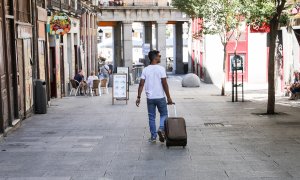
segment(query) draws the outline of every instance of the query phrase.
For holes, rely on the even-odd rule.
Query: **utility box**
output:
[[[37,114],[46,114],[47,112],[47,99],[46,82],[43,80],[41,80],[37,79],[39,80],[35,80],[35,112]]]

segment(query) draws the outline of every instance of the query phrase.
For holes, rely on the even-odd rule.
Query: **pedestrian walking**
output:
[[[172,100],[170,96],[169,89],[167,81],[166,69],[158,64],[161,62],[161,56],[159,51],[154,50],[149,52],[148,56],[150,60],[150,65],[145,68],[142,73],[140,82],[138,90],[138,94],[136,102],[137,107],[139,107],[141,100],[141,94],[145,85],[145,90],[147,98],[147,104],[149,123],[150,130],[151,136],[148,142],[156,142],[157,134],[158,134],[160,142],[164,142],[165,138],[164,125],[166,120],[168,116],[168,111],[167,104],[173,104]],[[160,114],[160,125],[158,130],[156,130],[156,121],[155,123],[156,115],[156,107]],[[167,96],[167,101],[166,99]]]
[[[108,65],[106,64],[104,65],[103,65],[101,69],[101,73],[104,79],[109,79],[110,69]]]

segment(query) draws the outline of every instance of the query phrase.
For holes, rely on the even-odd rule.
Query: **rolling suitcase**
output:
[[[185,119],[181,117],[177,117],[177,113],[175,103],[174,105],[175,117],[168,117],[166,121],[165,122],[165,133],[166,145],[168,149],[171,146],[181,146],[185,147],[187,144],[187,136]]]

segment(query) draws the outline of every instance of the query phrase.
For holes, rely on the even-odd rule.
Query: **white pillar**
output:
[[[193,73],[192,56],[192,45],[193,41],[192,26],[192,20],[190,20],[189,23],[188,28],[189,26],[188,45],[188,52],[189,50],[188,57],[188,73]]]
[[[161,65],[166,68],[167,67],[166,52],[166,22],[157,22],[156,25],[156,48],[159,52],[160,50],[161,60]]]
[[[130,72],[131,72],[133,64],[133,53],[132,36],[132,22],[123,22],[123,53],[124,63],[125,67],[129,67]]]

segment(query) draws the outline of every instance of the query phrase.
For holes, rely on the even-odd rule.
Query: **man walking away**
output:
[[[167,118],[168,114],[167,104],[173,104],[172,100],[170,96],[169,89],[167,82],[167,78],[165,68],[157,64],[161,63],[161,56],[159,51],[153,51],[149,52],[148,56],[150,60],[150,65],[144,69],[142,73],[138,91],[138,96],[136,102],[136,104],[139,108],[141,96],[144,86],[145,88],[147,99],[148,114],[151,137],[148,142],[156,142],[157,134],[158,134],[160,142],[164,142],[165,138],[164,137],[164,123]],[[156,130],[156,125],[155,121],[156,117],[156,107],[160,114],[160,126],[158,130]],[[166,100],[165,96],[167,98],[167,102]]]

